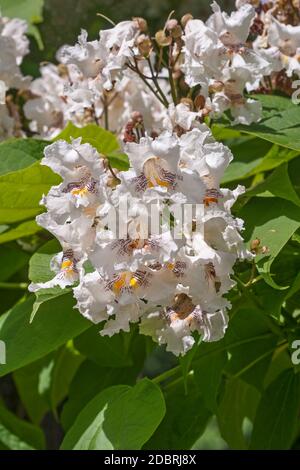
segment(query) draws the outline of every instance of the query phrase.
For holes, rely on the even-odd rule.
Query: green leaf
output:
[[[225,144],[229,144],[231,150],[233,154],[234,158],[226,170],[221,182],[224,184],[236,180],[240,180],[246,178],[251,174],[255,172],[256,174],[256,169],[264,160],[265,155],[269,152],[270,148],[272,147],[270,143],[261,139],[248,136],[236,139],[232,142],[225,142]]]
[[[45,413],[51,409],[56,416],[56,406],[67,396],[70,384],[76,371],[83,359],[84,358],[67,346],[65,346],[14,372],[13,376],[24,407],[30,418],[34,423],[39,424]]]
[[[2,16],[7,16],[13,18],[21,18],[27,20],[28,22],[35,23],[41,22],[43,20],[42,15],[42,11],[44,3],[44,0],[14,0],[13,2],[10,0],[0,0],[0,4],[1,12]]]
[[[295,106],[292,101],[292,100],[288,98],[283,96],[277,95],[255,94],[257,95],[251,95],[253,96],[261,102],[263,106],[263,115],[264,117],[268,117],[278,113],[278,111],[284,111],[287,109],[292,108]]]
[[[43,227],[38,226],[34,219],[29,221],[27,221],[20,224],[16,227],[1,234],[0,235],[0,244],[6,243],[6,242],[18,239],[32,235],[44,229],[41,228]]]
[[[161,421],[165,413],[165,404],[160,388],[147,379],[143,379],[133,387],[122,385],[111,387],[103,391],[92,400],[88,404],[79,415],[71,429],[67,433],[61,447],[63,449],[86,450],[108,450],[112,449],[131,450],[141,449],[143,445],[151,436]]]
[[[253,421],[260,397],[259,392],[252,386],[247,384],[241,380],[235,378],[227,381],[224,394],[218,409],[217,415],[219,427],[222,436],[232,450],[243,450],[247,449],[248,445],[245,434],[245,430],[244,426],[245,422],[245,417]]]
[[[18,304],[5,314],[0,317],[0,339],[6,343],[7,364],[0,366],[0,376],[4,375],[28,364],[56,349],[68,340],[77,336],[83,331],[89,327],[90,323],[80,315],[78,311],[74,310],[74,298],[70,295],[65,295],[54,299],[44,303],[40,306],[39,314],[33,323],[29,323],[34,301],[34,296],[30,296],[27,300]]]
[[[45,449],[45,442],[43,434],[41,430],[35,426],[18,418],[1,404],[0,405],[0,442],[5,445],[8,449],[17,450],[24,450]]]
[[[266,388],[284,371],[291,368],[291,358],[287,348],[283,346],[281,349],[279,347],[276,351],[273,357],[268,371],[265,377],[264,384],[264,388]]]
[[[262,396],[261,400],[258,407],[254,424],[250,449],[255,449],[278,450],[290,448],[296,435],[297,428],[299,423],[300,391],[300,374],[295,374],[292,368],[283,372],[271,383]]]
[[[206,407],[215,413],[217,406],[217,399],[222,377],[222,372],[227,361],[227,355],[225,351],[218,351],[208,356],[204,356],[197,361],[197,365],[194,370],[195,381],[202,396]],[[207,346],[203,344],[202,351],[204,354]]]
[[[46,243],[36,252],[32,256],[29,262],[29,279],[33,282],[45,282],[54,277],[54,273],[50,268],[50,264],[51,260],[55,254],[61,251],[62,249],[59,243],[55,238]]]
[[[286,294],[286,290],[279,289],[273,290],[275,289],[261,279],[261,281],[255,283],[252,287],[252,293],[253,291],[252,300],[253,308],[256,309],[257,305],[257,301],[264,309],[266,314],[270,315],[275,318],[279,318],[281,313],[282,307]],[[282,274],[278,269],[273,270],[278,274],[276,275]],[[275,260],[275,264],[282,255],[281,255]]]
[[[258,271],[263,275],[265,280],[271,287],[281,289],[282,287],[278,286],[270,274],[272,264],[275,259],[296,230],[300,227],[300,215],[299,208],[295,205],[288,201],[275,197],[271,199],[253,197],[242,209],[238,215],[245,220],[245,225],[246,229],[244,233],[245,240],[249,240],[257,238],[261,240],[261,244],[269,247],[269,254],[256,256]]]
[[[269,171],[279,166],[284,163],[286,163],[294,159],[299,156],[299,151],[291,150],[277,145],[273,145],[270,149],[268,153],[265,155],[260,164],[254,167],[255,168],[246,175],[251,176],[258,173]],[[264,141],[260,139],[260,142],[264,142]]]
[[[39,424],[45,414],[50,408],[50,404],[48,398],[44,392],[47,388],[44,383],[45,379],[45,371],[49,371],[49,366],[52,362],[54,357],[54,353],[50,353],[50,354],[39,359],[15,371],[13,374],[14,379],[19,395],[28,415],[34,424]]]
[[[15,172],[0,176],[0,223],[11,223],[23,220],[35,216],[42,211],[39,203],[43,194],[47,193],[51,186],[59,183],[60,178],[51,171],[48,167],[41,165],[37,162],[32,165],[24,169]]]
[[[7,16],[13,18],[21,18],[27,20],[29,24],[28,32],[34,36],[38,44],[40,49],[42,49],[43,45],[39,31],[35,24],[41,23],[43,20],[42,12],[43,10],[44,0],[0,0],[0,8],[2,16]]]
[[[104,367],[115,367],[128,366],[132,365],[131,359],[128,355],[128,340],[130,340],[130,334],[120,333],[111,337],[100,335],[101,326],[95,325],[84,332],[74,340],[75,347],[84,355],[98,364]]]
[[[286,162],[280,166],[264,181],[256,186],[252,189],[248,190],[245,195],[247,197],[257,195],[267,197],[273,196],[288,200],[292,202],[296,205],[300,206],[300,200],[290,180],[288,170],[288,166]]]
[[[271,96],[260,97],[259,95],[255,97],[262,102],[264,107],[264,117],[260,122],[252,124],[248,126],[244,125],[238,125],[233,128],[250,135],[254,135],[258,137],[279,145],[285,147],[295,150],[300,151],[300,117],[299,108],[293,104],[291,99]]]
[[[90,124],[82,128],[79,128],[69,122],[67,126],[54,140],[62,139],[70,142],[72,138],[82,137],[82,143],[88,143],[94,147],[102,155],[108,158],[112,167],[122,170],[128,170],[129,164],[127,155],[121,152],[119,143],[116,135],[94,124]]]
[[[0,269],[0,281],[4,281],[8,279],[27,264],[29,258],[29,254],[23,251],[19,246],[12,244],[0,247],[0,256],[1,260]]]
[[[0,175],[2,175],[26,168],[42,158],[44,148],[49,144],[48,142],[35,139],[9,139],[0,143]]]
[[[83,408],[97,393],[110,386],[120,384],[134,385],[143,368],[146,354],[146,343],[145,338],[139,334],[138,329],[132,328],[130,335],[126,335],[131,341],[125,340],[128,344],[128,350],[126,354],[132,365],[128,367],[121,366],[117,367],[105,367],[101,364],[100,366],[93,361],[87,360],[80,366],[70,386],[69,398],[63,409],[62,418],[62,423],[65,429],[68,429],[73,423],[77,415]],[[90,387],[85,387],[87,382]],[[98,336],[95,341],[99,340]]]
[[[51,407],[56,415],[56,408],[68,394],[70,385],[72,381],[77,370],[84,359],[80,354],[67,345],[57,352],[51,377],[50,398]]]
[[[292,297],[300,288],[300,271],[295,278],[293,284],[292,283],[291,287],[287,293],[285,299],[288,299]]]
[[[69,397],[62,411],[61,420],[64,429],[69,429],[73,424],[78,414],[88,402],[104,389],[113,385],[122,384],[134,385],[140,368],[138,363],[131,367],[102,367],[95,363],[89,360],[85,360],[79,368],[70,385]],[[86,386],[87,382],[90,386]]]
[[[230,354],[230,358],[226,367],[226,372],[237,378],[238,377],[261,390],[275,347],[279,338],[270,331],[267,317],[263,313],[253,309],[243,309],[237,312],[229,324],[229,327],[225,336],[225,340],[227,348]]]
[[[197,342],[194,345],[192,349],[187,352],[184,356],[179,357],[179,361],[182,371],[183,378],[184,382],[185,391],[187,394],[188,390],[187,388],[188,384],[188,375],[190,371],[192,362],[197,351],[198,347],[201,342],[201,338],[199,338]]]
[[[206,409],[203,399],[193,379],[189,377],[188,384],[187,393],[182,382],[172,386],[165,392],[166,409],[166,414],[163,420],[152,437],[144,448],[160,450],[190,449],[203,433],[212,413]]]
[[[116,152],[111,152],[106,155],[112,167],[123,171],[127,171],[129,168],[129,162],[127,154],[123,153],[119,151],[114,151]]]

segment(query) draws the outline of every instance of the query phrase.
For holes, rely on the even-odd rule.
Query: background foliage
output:
[[[98,330],[73,309],[74,301],[68,290],[52,289],[35,297],[27,292],[28,281],[50,279],[49,261],[58,246],[48,233],[36,225],[34,218],[42,210],[38,201],[58,179],[47,167],[39,165],[46,142],[30,139],[5,141],[0,144],[0,337],[7,345],[7,365],[0,365],[0,449],[41,449],[45,448],[80,449],[188,449],[192,448],[279,449],[300,448],[299,410],[300,404],[300,381],[299,366],[293,366],[290,358],[292,341],[300,337],[300,136],[300,110],[286,97],[258,96],[264,107],[264,119],[257,125],[231,128],[227,122],[212,126],[215,136],[231,147],[235,159],[225,174],[223,183],[228,187],[244,184],[248,189],[235,206],[234,213],[245,220],[247,242],[257,237],[269,248],[269,253],[258,255],[254,269],[247,262],[236,267],[237,286],[228,296],[232,303],[231,320],[225,338],[217,343],[196,345],[184,358],[178,360],[135,331],[108,339],[99,335]],[[147,16],[154,28],[173,8],[179,16],[188,10],[200,17],[205,16],[210,2],[182,1],[119,1],[67,0],[63,4],[55,0],[0,0],[3,14],[27,18],[31,23],[32,51],[23,64],[26,72],[37,76],[40,60],[53,60],[57,48],[64,43],[74,43],[80,27],[87,28],[93,38],[106,23],[94,13],[103,12],[115,21],[138,15]],[[114,167],[126,166],[126,156],[113,154],[111,162]],[[85,131],[84,138],[97,146],[100,138],[96,133]],[[117,150],[114,142],[108,140],[108,152]],[[228,9],[234,2],[223,2]],[[66,129],[63,137],[68,138],[70,130]],[[254,271],[254,282],[248,282]]]

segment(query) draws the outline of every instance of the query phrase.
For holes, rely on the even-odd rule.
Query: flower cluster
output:
[[[109,129],[121,137],[133,112],[138,110],[143,116],[144,124],[149,134],[162,132],[170,113],[166,109],[187,97],[192,98],[191,110],[197,113],[197,119],[202,122],[208,116],[216,120],[226,111],[234,123],[248,124],[259,121],[261,117],[261,103],[248,95],[254,91],[267,92],[277,89],[289,95],[293,94],[292,81],[300,76],[300,9],[299,0],[236,0],[237,10],[230,15],[221,11],[215,0],[212,4],[213,14],[204,22],[187,14],[179,21],[168,18],[163,29],[151,37],[146,21],[141,17],[119,23],[115,27],[101,31],[97,40],[88,40],[87,32],[83,29],[75,46],[63,46],[57,53],[58,66],[47,62],[41,66],[41,76],[30,83],[30,79],[22,76],[19,66],[28,49],[28,42],[25,36],[26,24],[23,20],[1,18],[0,115],[3,135],[19,135],[25,132],[47,138],[57,135],[69,121],[80,127],[92,122]],[[29,87],[23,112],[27,120],[26,125],[22,123],[16,100],[8,96],[4,107],[5,94],[10,88],[23,89]]]
[[[262,81],[260,91],[269,92],[276,89],[290,95],[293,91],[292,86],[293,77],[300,78],[300,4],[299,0],[274,0],[270,1],[244,0],[237,0],[237,6],[240,10],[251,4],[256,8],[255,13],[255,17],[251,25],[250,36],[251,46],[255,52],[261,55],[267,60],[271,62],[271,71]]]
[[[231,306],[223,296],[234,284],[230,277],[236,259],[251,256],[244,247],[241,235],[242,221],[231,217],[230,208],[243,188],[239,187],[234,191],[220,189],[220,180],[232,157],[230,150],[222,144],[215,141],[207,125],[199,124],[180,135],[167,130],[154,139],[146,134],[136,142],[128,142],[124,147],[130,162],[130,170],[118,173],[118,185],[114,187],[104,161],[93,147],[76,139],[70,143],[60,140],[47,147],[42,162],[62,177],[62,183],[52,188],[42,202],[48,211],[38,217],[38,222],[60,240],[63,251],[54,257],[52,265],[58,274],[49,282],[31,285],[30,290],[77,284],[73,289],[78,308],[83,315],[96,323],[105,321],[101,334],[111,335],[121,330],[129,331],[130,322],[140,321],[141,333],[148,334],[176,354],[185,353],[194,343],[193,331],[198,331],[207,342],[223,337],[227,324],[227,309]],[[199,207],[201,211],[181,221],[181,209]],[[154,210],[158,215],[153,228]]]
[[[207,124],[225,112],[237,123],[248,124],[261,118],[261,102],[246,96],[253,91],[258,90],[283,69],[289,78],[299,70],[299,26],[286,24],[275,7],[279,2],[239,1],[235,10],[230,16],[223,12],[215,1],[212,5],[213,13],[205,23],[186,14],[180,22],[169,17],[162,30],[151,37],[145,20],[137,17],[100,32],[99,39],[88,41],[86,32],[82,31],[75,46],[62,46],[58,53],[59,65],[45,64],[41,70],[41,77],[32,82],[30,88],[31,97],[23,110],[30,121],[31,131],[48,138],[58,134],[69,120],[79,127],[93,122],[112,131],[117,135],[130,163],[129,171],[117,171],[94,147],[78,138],[70,141],[58,140],[46,148],[43,163],[61,176],[63,182],[52,188],[42,201],[48,211],[38,217],[38,224],[50,231],[60,242],[63,250],[53,258],[51,266],[56,275],[49,282],[31,284],[30,291],[71,285],[80,313],[95,323],[102,323],[101,334],[110,336],[122,330],[129,331],[131,323],[138,322],[141,333],[148,335],[177,355],[186,353],[193,345],[197,334],[205,341],[214,341],[223,337],[227,326],[230,304],[225,295],[235,285],[232,279],[233,267],[237,259],[251,259],[255,253],[245,248],[241,235],[243,221],[232,216],[231,207],[243,190],[239,185],[234,191],[220,187],[223,175],[232,158],[231,150],[215,140]]]
[[[137,18],[135,21],[126,21],[109,30],[101,31],[99,40],[87,41],[87,31],[82,31],[75,46],[64,46],[57,52],[57,57],[60,62],[58,66],[51,64],[44,64],[41,69],[41,77],[33,81],[30,87],[32,98],[25,105],[24,109],[26,117],[31,121],[31,130],[45,137],[52,137],[58,134],[69,120],[79,127],[92,123],[108,128],[119,135],[123,132],[125,124],[129,121],[132,112],[138,109],[143,115],[145,125],[152,131],[161,131],[165,109],[142,79],[135,75],[131,69],[125,66],[130,57],[138,58],[145,75],[150,74],[149,67],[140,55],[138,46],[143,35]],[[161,87],[165,89],[167,94],[169,89],[166,79],[157,78]]]
[[[13,101],[9,91],[13,89],[25,89],[29,85],[30,77],[23,77],[20,68],[23,58],[28,52],[28,48],[29,42],[25,35],[27,29],[27,25],[25,21],[18,19],[11,19],[0,16],[0,140],[7,137],[15,135],[21,135],[21,124],[18,113],[18,110]]]
[[[229,16],[223,12],[215,1],[212,5],[213,13],[206,23],[200,20],[192,19],[186,24],[184,37],[185,47],[184,62],[183,66],[186,74],[187,83],[192,87],[196,85],[201,85],[201,94],[211,99],[210,104],[213,116],[221,115],[224,111],[229,110],[236,123],[248,124],[259,119],[261,115],[260,105],[257,101],[244,97],[244,90],[250,91],[257,88],[262,78],[270,74],[272,70],[272,62],[258,50],[251,48],[247,43],[251,25],[255,17],[255,8],[248,4],[243,5]]]

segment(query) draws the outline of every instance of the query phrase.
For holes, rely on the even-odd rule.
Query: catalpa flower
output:
[[[124,21],[119,23],[113,28],[106,30],[100,31],[100,47],[102,47],[105,52],[105,66],[103,67],[102,74],[105,80],[104,86],[108,89],[112,88],[115,81],[119,73],[123,70],[126,63],[133,55],[132,49],[134,48],[136,39],[140,32],[139,29],[138,23],[134,21]]]
[[[252,101],[244,98],[244,89],[250,91],[257,88],[263,76],[270,74],[273,69],[271,59],[265,54],[260,54],[260,50],[249,48],[246,42],[250,31],[250,26],[255,16],[255,9],[249,4],[243,5],[240,9],[229,16],[221,11],[217,3],[213,2],[212,6],[214,13],[205,24],[200,20],[191,20],[186,24],[184,39],[185,45],[183,70],[186,75],[186,81],[189,86],[201,85],[201,95],[207,97],[212,94],[212,102],[209,106],[213,112],[221,113],[229,108],[236,122],[249,124],[260,119],[261,113],[259,107]]]
[[[159,196],[166,197],[175,191],[178,181],[178,164],[180,156],[178,141],[177,137],[167,132],[162,134],[156,139],[145,137],[141,138],[140,143],[128,143],[126,149],[132,168],[129,172],[120,173],[120,177],[123,182],[125,187],[132,191],[135,195],[139,196],[143,195],[143,200],[147,201]]]
[[[268,41],[270,45],[275,48],[279,51],[281,60],[282,68],[286,69],[286,74],[290,77],[295,73],[300,77],[300,26],[296,26],[288,25],[283,24],[274,18],[272,18],[272,21],[268,31]]]
[[[104,65],[105,52],[98,40],[92,41],[87,41],[88,35],[86,30],[82,30],[78,38],[78,42],[73,46],[64,46],[57,52],[57,59],[64,64],[75,64],[85,78],[91,77],[94,78],[99,74]]]
[[[52,64],[48,64],[41,67],[40,71],[41,76],[33,81],[30,85],[29,89],[32,94],[32,98],[27,101],[24,106],[24,112],[26,116],[30,121],[30,129],[34,132],[46,137],[54,137],[65,124],[65,113],[66,103],[64,99],[64,89],[69,80],[69,69],[62,69]]]
[[[56,274],[54,278],[48,281],[41,283],[32,283],[29,285],[29,289],[31,292],[35,292],[41,289],[48,289],[56,287],[64,288],[72,285],[79,280],[81,270],[84,259],[79,260],[74,252],[72,248],[66,247],[64,251],[59,253],[52,258],[50,265],[51,270],[55,272]]]
[[[178,294],[174,300],[174,304],[161,311],[150,313],[142,319],[140,326],[140,333],[151,336],[157,342],[162,345],[166,344],[166,350],[172,352],[176,355],[184,354],[193,347],[195,340],[192,332],[197,331],[202,337],[203,341],[217,341],[223,337],[227,327],[228,319],[226,312],[221,310],[216,312],[210,313],[201,310],[201,307],[193,304],[190,298],[184,294]]]
[[[8,89],[9,88],[26,88],[29,83],[29,77],[23,77],[19,66],[21,65],[23,58],[29,51],[28,47],[29,42],[25,35],[27,31],[27,25],[26,21],[18,19],[11,19],[0,16],[0,80],[4,81]]]

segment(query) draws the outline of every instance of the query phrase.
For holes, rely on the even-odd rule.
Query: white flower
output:
[[[111,89],[120,71],[122,71],[125,65],[126,61],[132,57],[132,50],[134,46],[136,38],[139,32],[137,25],[134,21],[124,21],[119,23],[114,27],[100,32],[100,47],[103,48],[105,57],[105,65],[103,68],[102,73],[105,80],[104,88]]]
[[[53,257],[52,261],[50,266],[53,271],[57,273],[54,278],[48,281],[39,283],[32,283],[29,285],[29,289],[31,292],[35,292],[41,289],[47,289],[51,288],[56,287],[64,288],[68,286],[72,286],[75,282],[79,280],[81,270],[84,259],[78,259],[76,253],[75,254],[71,248],[66,248],[63,252],[59,253]]]
[[[187,105],[183,103],[179,103],[181,104],[175,105],[171,104],[168,109],[168,114],[164,121],[164,127],[171,132],[178,126],[184,131],[188,131],[195,127],[201,127],[200,120],[202,116],[202,111],[195,112],[191,111]]]
[[[194,129],[180,137],[180,142],[181,152],[180,165],[182,169],[191,169],[197,172],[202,181],[205,185],[207,189],[218,189],[220,184],[221,179],[225,170],[233,158],[233,156],[229,148],[214,140],[209,129],[205,124],[199,129]]]
[[[95,244],[90,254],[90,259],[95,268],[100,270],[103,269],[108,273],[114,272],[116,268],[129,269],[133,271],[138,269],[144,265],[149,266],[155,262],[162,263],[168,262],[177,250],[177,245],[168,226],[164,225],[162,233],[156,233],[155,229],[152,232],[151,219],[151,206],[143,204],[138,198],[134,198],[129,194],[121,192],[116,206],[110,208],[115,209],[116,219],[119,222],[109,230],[103,230],[103,228],[97,226]],[[107,213],[111,214],[108,208]]]
[[[103,61],[104,51],[99,41],[98,40],[92,41],[87,40],[88,32],[82,29],[78,39],[78,43],[73,46],[64,46],[58,51],[57,56],[58,60],[65,64],[75,64],[81,72],[85,78],[91,77],[93,78],[97,76],[103,66]]]
[[[165,196],[173,192],[176,188],[178,173],[179,151],[178,139],[169,132],[163,132],[156,140],[149,137],[142,137],[139,143],[128,143],[125,148],[133,171],[126,173],[120,173],[120,177],[127,189],[132,191],[135,195],[140,196],[143,194],[144,201],[150,201],[158,195]]]
[[[101,176],[104,172],[103,161],[96,150],[88,143],[81,144],[81,138],[72,139],[72,143],[68,143],[62,140],[57,141],[45,148],[44,157],[41,162],[41,164],[49,166],[54,172],[60,175],[69,186],[65,189],[78,196],[84,196],[84,194],[93,193],[92,180]]]
[[[164,311],[151,313],[142,319],[140,326],[141,334],[149,335],[160,344],[166,344],[166,349],[176,355],[183,355],[194,346],[195,340],[192,332],[197,331],[201,336],[203,341],[210,342],[219,340],[224,336],[228,322],[228,318],[226,312],[221,310],[216,312],[210,313],[202,311],[200,307],[189,302],[189,298],[183,295],[180,299],[176,299],[173,307],[169,307]]]
[[[22,61],[23,57],[28,51],[28,40],[24,34],[27,29],[27,25],[25,21],[17,19],[11,19],[0,16],[0,79],[6,83],[7,87],[22,88],[26,88],[29,83],[29,78],[23,77],[19,67]]]
[[[185,43],[183,71],[186,75],[186,81],[189,86],[201,85],[201,95],[207,96],[211,95],[212,101],[208,106],[212,108],[212,114],[220,114],[231,108],[234,123],[250,124],[259,120],[261,116],[261,111],[258,104],[248,100],[244,96],[244,90],[251,91],[258,87],[262,78],[269,75],[277,65],[274,54],[261,53],[259,47],[249,48],[246,42],[249,34],[251,24],[255,16],[255,9],[249,4],[242,5],[238,11],[234,12],[229,16],[223,12],[215,1],[212,5],[214,12],[205,25],[201,20],[191,20],[186,24],[184,39]]]
[[[79,285],[74,290],[74,295],[77,301],[77,307],[82,315],[95,323],[98,323],[107,319],[106,306],[112,302],[114,297],[113,292],[106,288],[102,278],[96,270],[94,272],[86,274]]]
[[[300,26],[285,25],[272,17],[272,22],[269,28],[268,33],[268,41],[270,45],[276,48],[280,51],[282,67],[286,69],[288,77],[291,77],[293,73],[297,73],[300,76]]]
[[[219,38],[225,46],[237,46],[244,45],[249,34],[250,26],[255,16],[255,10],[252,5],[246,4],[241,6],[239,10],[234,12],[229,16],[224,12],[222,12],[218,4],[214,1],[212,4],[212,8],[214,12],[208,20],[206,25],[218,34]]]
[[[16,61],[17,65],[20,65],[22,61],[24,56],[29,52],[29,40],[25,35],[28,29],[27,21],[17,18],[12,19],[1,17],[0,22],[1,36],[9,38],[14,41],[14,45],[16,53]]]
[[[63,74],[59,72],[59,68],[51,63],[40,67],[41,77],[36,79],[31,83],[30,88],[33,98],[28,100],[24,106],[24,111],[27,118],[31,120],[30,126],[32,130],[37,132],[41,135],[47,137],[53,137],[63,126],[65,122],[64,116],[66,104],[64,100],[64,88],[69,79],[67,73]]]

